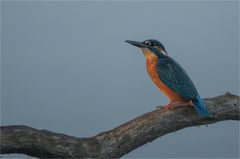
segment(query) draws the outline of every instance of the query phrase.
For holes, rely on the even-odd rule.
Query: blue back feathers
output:
[[[186,99],[191,100],[197,113],[202,117],[206,117],[209,115],[206,107],[201,99],[199,94],[197,90],[192,81],[182,67],[175,61],[170,57],[168,56],[163,57],[165,58],[160,58],[158,59],[157,68],[157,72],[159,77],[163,83]]]

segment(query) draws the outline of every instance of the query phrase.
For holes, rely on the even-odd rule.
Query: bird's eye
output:
[[[143,42],[147,45],[152,46],[151,42],[147,41]]]

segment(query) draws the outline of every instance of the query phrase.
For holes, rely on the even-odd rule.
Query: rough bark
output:
[[[240,97],[227,93],[224,95],[213,98],[208,98],[204,99],[210,114],[210,117],[202,120],[196,113],[192,106],[179,106],[170,110],[163,107],[148,113],[146,113],[111,130],[101,133],[89,138],[79,138],[62,134],[52,132],[45,130],[39,130],[29,127],[21,125],[13,126],[1,126],[1,154],[16,153],[21,153],[42,158],[118,158],[130,152],[138,147],[166,134],[188,127],[213,123],[225,120],[239,120],[239,105]]]

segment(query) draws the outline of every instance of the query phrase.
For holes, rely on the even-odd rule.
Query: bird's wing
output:
[[[193,83],[184,70],[179,64],[169,57],[167,60],[167,63],[166,61],[162,64],[160,60],[158,64],[157,65],[157,72],[159,77],[165,85],[166,85],[187,99],[194,99],[197,97],[198,93]]]

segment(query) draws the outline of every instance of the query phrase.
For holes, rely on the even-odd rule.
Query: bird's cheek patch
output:
[[[161,53],[165,55],[168,55],[165,51],[161,50]]]

